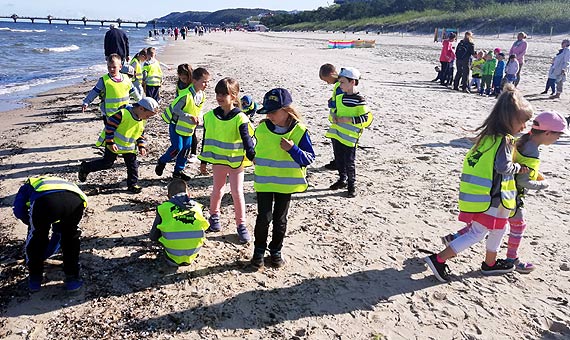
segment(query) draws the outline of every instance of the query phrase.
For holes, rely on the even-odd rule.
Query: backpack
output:
[[[463,40],[461,40],[458,44],[456,48],[455,55],[456,53],[456,59],[461,59],[459,60],[467,59],[469,56],[469,48],[468,43]]]

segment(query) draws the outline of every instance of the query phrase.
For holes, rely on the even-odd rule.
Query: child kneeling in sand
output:
[[[529,173],[523,174],[518,174],[515,176],[517,191],[516,209],[509,218],[510,232],[508,241],[507,256],[506,261],[514,264],[516,271],[522,273],[530,273],[536,268],[532,263],[521,261],[518,256],[518,251],[526,226],[525,218],[526,212],[523,200],[529,189],[534,190],[540,190],[548,187],[548,183],[539,172],[540,161],[539,145],[550,145],[557,141],[563,133],[568,133],[565,118],[556,113],[546,112],[542,112],[535,118],[530,132],[524,135],[517,141],[514,157],[514,162],[521,164],[531,169]],[[456,233],[447,235],[442,238],[443,242],[447,245],[452,241],[470,230],[472,224],[468,224],[467,226]]]
[[[440,282],[449,282],[448,268],[445,262],[488,236],[486,257],[481,267],[482,274],[489,275],[507,273],[514,270],[514,264],[504,260],[495,260],[503,237],[507,231],[505,227],[509,216],[516,207],[516,188],[514,175],[529,173],[530,169],[526,166],[513,162],[514,140],[513,135],[523,130],[527,121],[532,117],[532,107],[512,85],[507,85],[490,114],[476,131],[480,131],[476,143],[468,152],[463,163],[459,197],[460,221],[471,224],[470,231],[453,240],[441,253],[431,255],[425,259],[429,267]]]
[[[167,263],[177,266],[183,265],[187,265],[194,261],[205,240],[205,230],[209,227],[209,223],[202,214],[202,205],[190,199],[188,194],[186,182],[181,179],[173,179],[168,186],[168,194],[169,200],[163,203],[157,207],[157,214],[150,233],[150,240],[160,242],[164,247]]]

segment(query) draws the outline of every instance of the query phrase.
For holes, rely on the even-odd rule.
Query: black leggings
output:
[[[44,258],[49,241],[48,236],[51,226],[61,232],[61,244],[63,255],[64,273],[68,276],[77,276],[79,273],[80,231],[78,225],[82,217],[84,209],[84,202],[78,194],[68,191],[61,191],[46,194],[40,197],[33,202],[30,208],[31,215],[29,233],[26,242],[26,260],[30,275],[39,276],[43,274]]]

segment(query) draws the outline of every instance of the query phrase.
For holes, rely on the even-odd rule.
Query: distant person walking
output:
[[[455,53],[453,49],[453,43],[456,39],[456,36],[454,32],[450,33],[448,38],[443,41],[442,48],[440,55],[440,60],[441,66],[440,71],[438,76],[441,85],[445,85],[449,71],[450,65],[455,59]]]
[[[520,73],[522,69],[524,62],[524,57],[526,53],[527,49],[527,44],[526,40],[527,36],[525,32],[519,32],[517,36],[517,40],[513,44],[509,52],[509,55],[515,55],[518,61],[519,67],[514,84],[516,86],[518,86],[520,79]]]
[[[566,82],[567,76],[570,71],[570,39],[564,39],[561,44],[561,49],[554,59],[552,75],[556,78],[556,94],[550,97],[550,98],[554,99],[559,98],[563,91],[563,83]]]
[[[110,24],[110,29],[105,33],[104,43],[105,57],[108,58],[108,56],[114,53],[118,54],[121,58],[122,64],[129,61],[129,43],[128,38],[125,32],[118,28],[117,28],[115,24]]]
[[[468,86],[469,72],[470,68],[469,65],[471,56],[474,56],[475,52],[475,49],[473,41],[473,36],[472,32],[468,31],[464,34],[464,38],[458,44],[456,48],[456,63],[457,71],[455,76],[453,90],[459,90],[459,83],[461,80],[463,92],[470,92]]]

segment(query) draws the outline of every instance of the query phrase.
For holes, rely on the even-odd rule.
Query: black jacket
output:
[[[105,55],[107,57],[111,54],[115,53],[119,55],[124,61],[129,55],[129,43],[128,38],[125,32],[120,29],[116,28],[111,28],[105,35],[104,41],[104,45]]]

